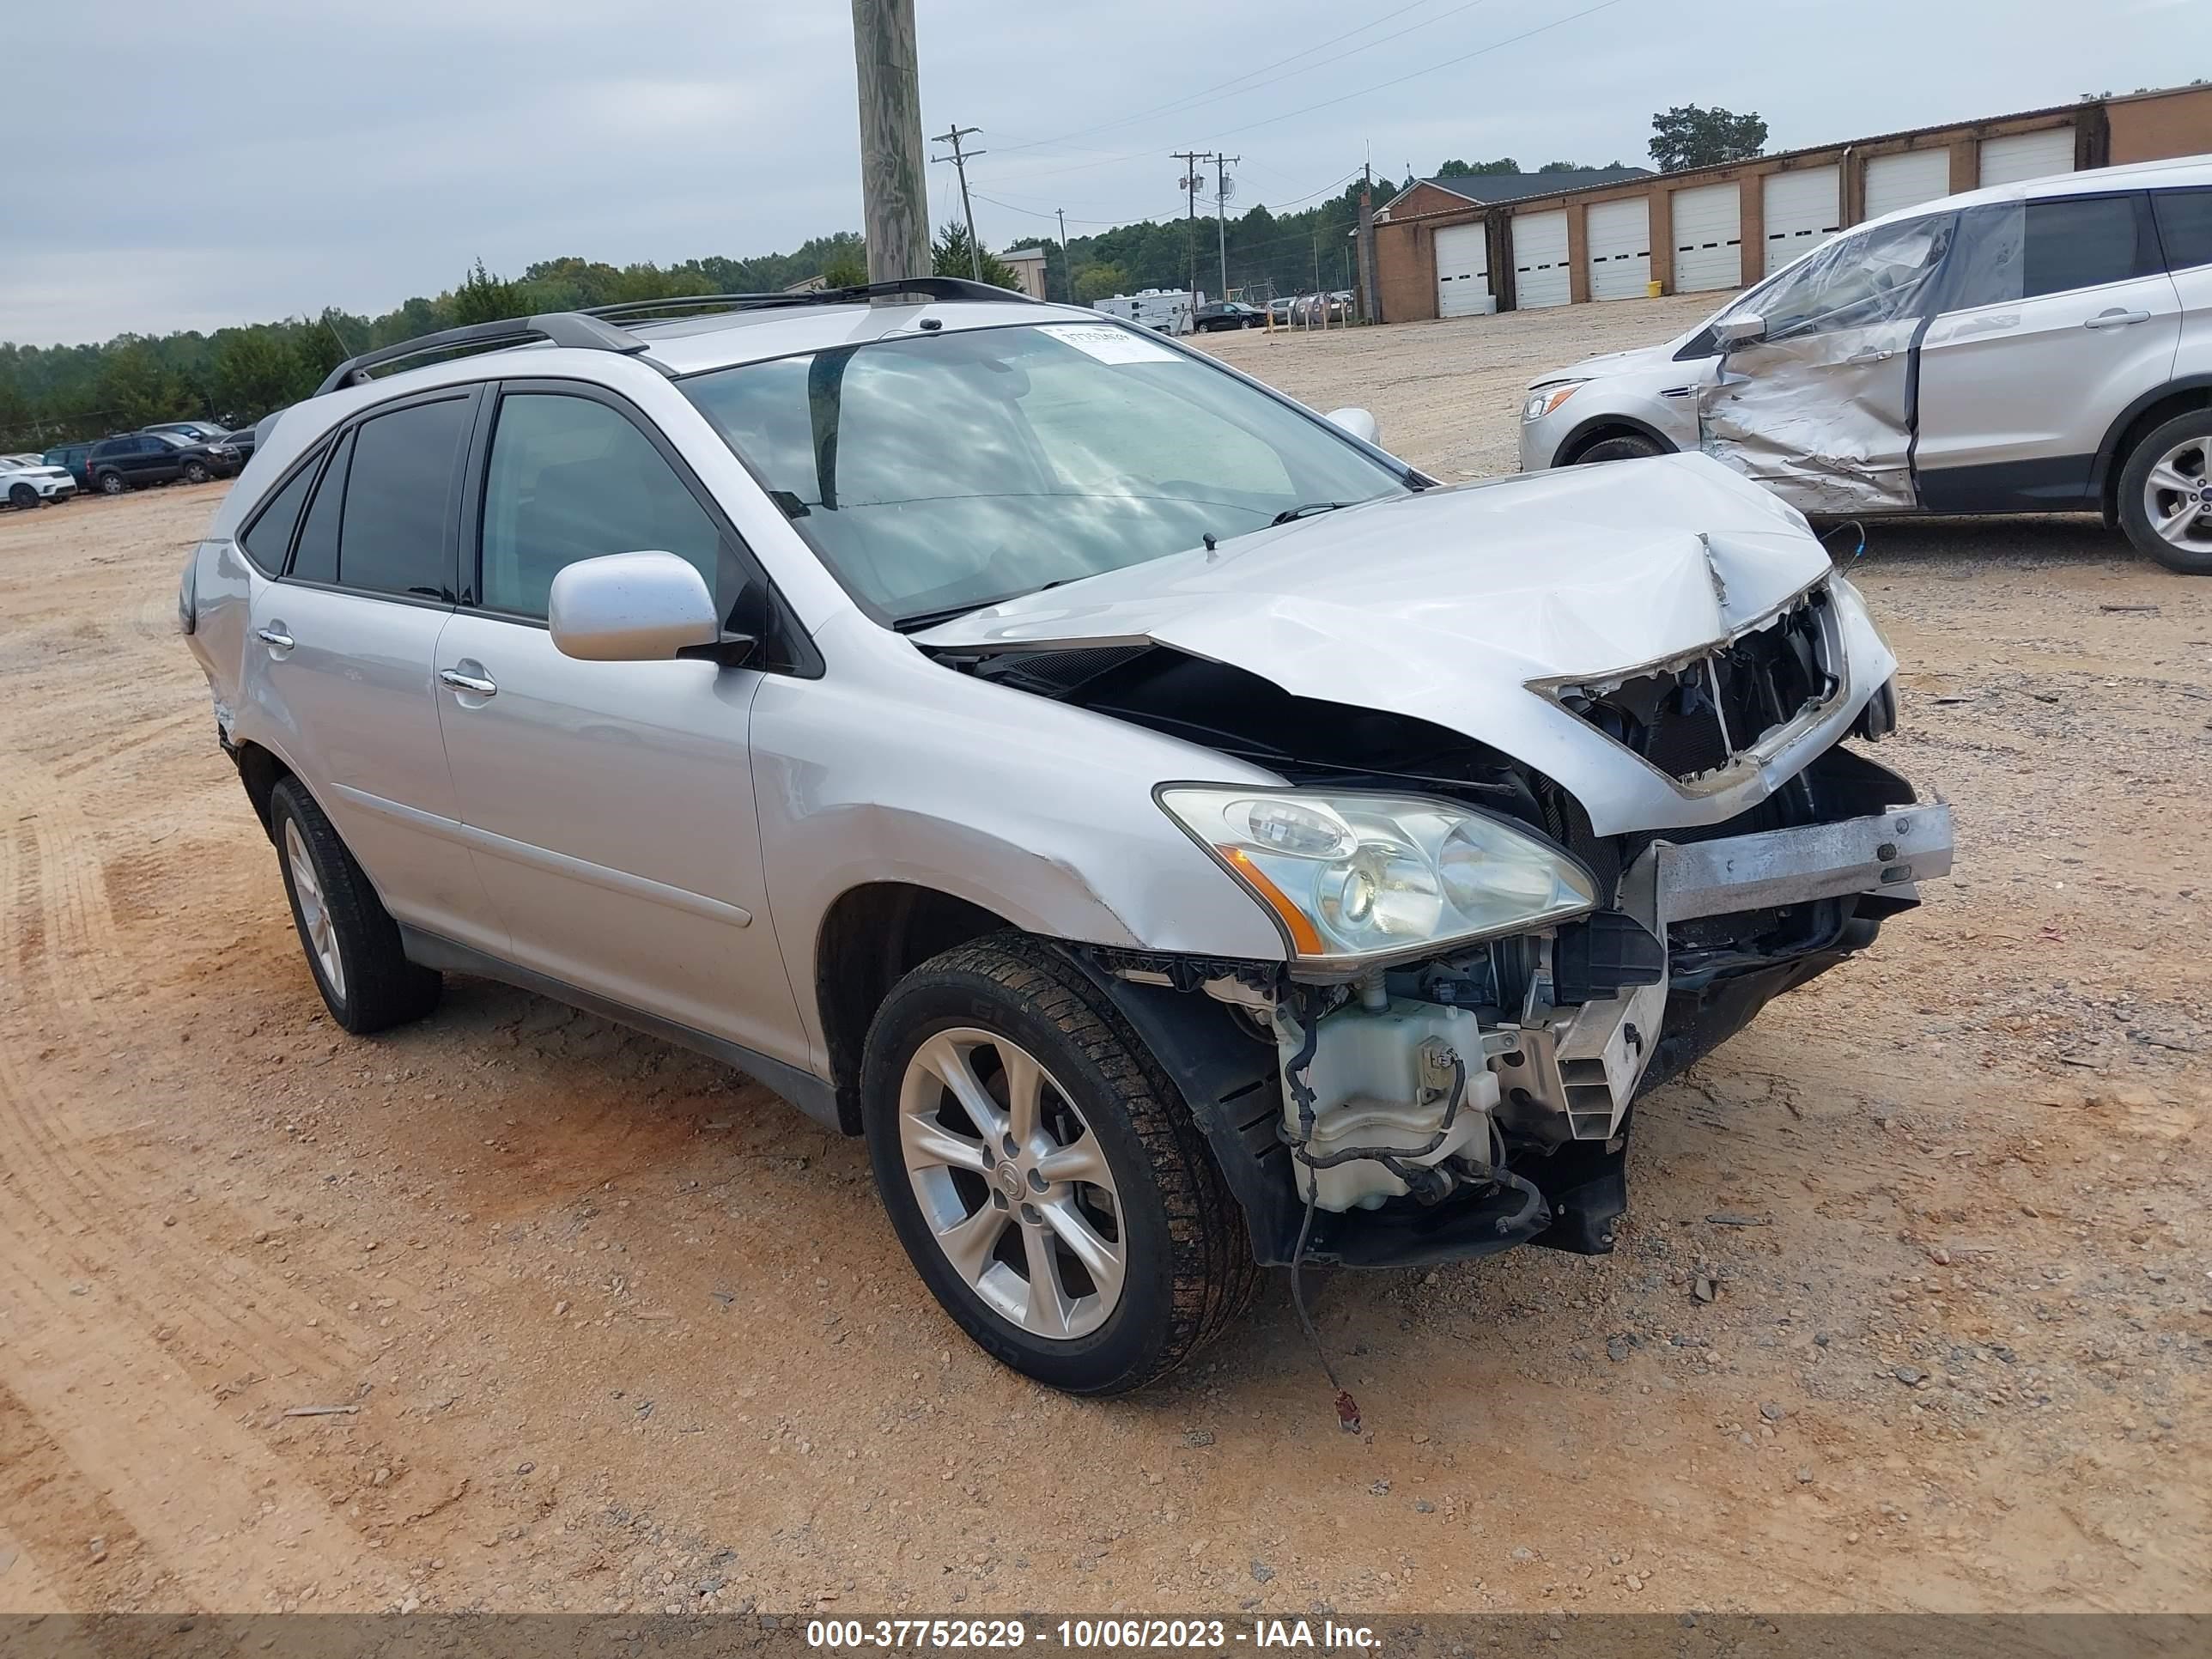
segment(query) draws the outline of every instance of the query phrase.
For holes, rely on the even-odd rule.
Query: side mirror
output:
[[[691,648],[714,645],[720,636],[719,618],[704,579],[690,563],[665,551],[639,551],[595,557],[570,564],[556,573],[550,591],[547,621],[554,645],[564,655],[587,661],[647,661],[674,659]]]
[[[1767,320],[1758,313],[1741,313],[1721,318],[1712,325],[1713,337],[1717,345],[1723,350],[1762,342],[1767,336]]]
[[[1379,424],[1374,415],[1364,408],[1349,406],[1332,410],[1324,417],[1330,422],[1361,441],[1379,447],[1380,434]]]

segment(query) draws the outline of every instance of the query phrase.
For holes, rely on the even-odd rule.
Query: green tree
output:
[[[127,336],[125,342],[107,354],[99,374],[96,394],[110,428],[128,430],[157,422],[199,414],[184,381],[162,360],[153,341]]]
[[[1433,177],[1443,179],[1474,176],[1516,174],[1522,172],[1519,163],[1512,157],[1502,157],[1491,161],[1473,163],[1455,159],[1445,161]]]
[[[1019,276],[1001,258],[988,250],[981,251],[979,260],[971,259],[971,246],[965,226],[958,222],[949,222],[941,228],[933,246],[933,272],[939,276],[969,278],[980,268],[981,281],[994,286],[1020,291]]]
[[[1095,264],[1079,267],[1074,272],[1073,294],[1077,303],[1090,304],[1101,299],[1130,291],[1132,285],[1128,272],[1118,264]]]
[[[242,421],[252,420],[307,395],[313,388],[290,342],[271,328],[241,328],[220,331],[214,339],[213,390],[216,402],[226,415]]]
[[[819,272],[826,285],[833,289],[861,286],[869,280],[865,260],[848,252],[840,252]]]
[[[1711,109],[1692,105],[1677,106],[1652,117],[1655,135],[1649,144],[1650,153],[1662,171],[1669,173],[1753,158],[1762,154],[1768,135],[1767,123],[1757,113],[1736,114],[1717,106]]]
[[[455,325],[466,325],[511,319],[525,314],[526,307],[519,285],[489,274],[481,256],[452,295],[447,308]]]

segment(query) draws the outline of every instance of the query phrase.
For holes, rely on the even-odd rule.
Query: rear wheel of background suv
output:
[[[1083,1395],[1117,1395],[1145,1385],[1182,1364],[1244,1307],[1258,1277],[1243,1218],[1186,1104],[1105,994],[1048,945],[1005,933],[948,951],[916,969],[896,987],[872,1024],[863,1073],[863,1116],[877,1186],[896,1232],[930,1291],[977,1344],[1009,1367],[1053,1388]]]
[[[2154,429],[2136,445],[2122,472],[2118,486],[2118,518],[2134,546],[2169,568],[2185,574],[2212,575],[2212,409],[2187,411]]]
[[[97,486],[102,493],[112,495],[118,495],[125,492],[128,487],[127,482],[119,472],[111,471],[99,474],[95,480]]]
[[[297,931],[317,985],[334,1020],[350,1034],[365,1035],[422,1017],[434,1009],[441,991],[441,975],[406,958],[397,927],[362,871],[314,800],[295,780],[287,778],[276,786],[270,799],[270,823]]]

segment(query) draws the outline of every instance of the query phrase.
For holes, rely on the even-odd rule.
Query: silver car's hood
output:
[[[1008,648],[1148,641],[1243,668],[1301,696],[1407,714],[1465,733],[1540,769],[1577,794],[1601,831],[1717,822],[1765,794],[1765,787],[1684,800],[1652,772],[1533,690],[1529,680],[1632,669],[1719,643],[1822,577],[1829,560],[1796,513],[1729,470],[1698,454],[1534,474],[1385,500],[1164,558],[982,609],[915,636],[927,647]],[[1851,596],[1863,662],[1846,697],[1853,714],[1894,667]],[[1817,747],[1771,769],[1770,787],[1802,766]],[[1660,787],[1625,788],[1625,772]]]
[[[1671,365],[1680,341],[1672,340],[1657,344],[1595,356],[1562,368],[1546,373],[1528,383],[1530,388],[1568,381],[1594,380],[1620,374],[1663,369]]]

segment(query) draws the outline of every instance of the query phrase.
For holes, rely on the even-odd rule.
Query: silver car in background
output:
[[[1520,458],[1524,470],[1703,449],[1810,514],[2101,512],[2154,559],[2184,574],[2212,574],[2212,157],[2070,173],[1968,192],[1893,213],[1842,234],[1746,293],[1689,333],[1659,346],[1593,358],[1531,381],[1522,414]]]
[[[960,282],[927,280],[804,296],[736,296],[477,325],[357,358],[274,425],[183,572],[180,624],[213,689],[216,730],[273,844],[311,971],[334,1020],[362,1035],[429,1012],[448,970],[507,980],[722,1058],[868,1147],[881,1200],[923,1280],[981,1346],[1054,1388],[1109,1394],[1160,1376],[1231,1321],[1265,1264],[1416,1265],[1536,1243],[1589,1253],[1612,1248],[1635,1097],[1736,1031],[1766,1002],[1864,947],[1951,860],[1948,815],[1864,752],[1894,722],[1893,656],[1796,511],[1702,456],[1443,489],[1380,449],[1364,411],[1323,417],[1152,331]]]

